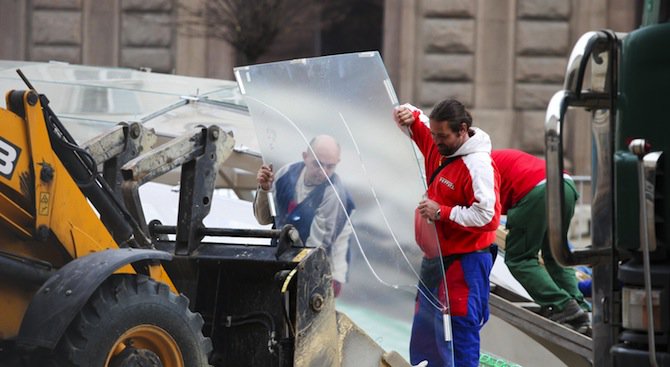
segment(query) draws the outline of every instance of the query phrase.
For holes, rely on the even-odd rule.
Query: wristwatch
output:
[[[439,221],[441,217],[441,208],[438,208],[438,209],[435,214],[434,219],[434,221]]]

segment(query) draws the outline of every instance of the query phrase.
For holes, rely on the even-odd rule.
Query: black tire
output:
[[[71,324],[57,347],[57,358],[62,366],[93,367],[107,367],[118,364],[124,353],[118,350],[119,346],[131,344],[136,348],[162,355],[167,350],[177,356],[178,364],[162,361],[163,366],[180,365],[188,367],[197,367],[208,366],[208,356],[212,349],[211,341],[202,334],[203,319],[199,314],[191,312],[188,308],[188,299],[182,295],[177,295],[170,291],[167,285],[155,281],[143,275],[114,275],[102,284]],[[137,334],[138,330],[148,332],[148,336],[144,334]],[[155,342],[158,346],[145,346]],[[132,343],[123,343],[131,339]],[[136,344],[144,345],[138,348]]]

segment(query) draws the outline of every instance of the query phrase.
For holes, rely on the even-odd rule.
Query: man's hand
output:
[[[440,209],[440,205],[436,202],[432,200],[428,199],[424,199],[419,203],[418,208],[419,212],[423,218],[430,220],[435,220],[437,211]]]
[[[259,169],[257,175],[257,180],[259,187],[266,191],[268,191],[272,188],[272,184],[274,180],[274,175],[273,171],[272,164],[268,165],[262,165]]]
[[[393,109],[393,113],[394,121],[401,127],[409,127],[414,121],[414,116],[408,108],[404,106],[399,106]]]

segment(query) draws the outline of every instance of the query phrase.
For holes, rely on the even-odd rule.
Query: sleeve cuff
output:
[[[451,214],[453,207],[444,205],[442,205],[440,206],[441,216],[440,214],[441,220],[452,220],[451,215]]]
[[[257,192],[268,193],[273,191],[272,188],[272,187],[268,190],[263,189],[260,185],[258,186],[257,187]]]

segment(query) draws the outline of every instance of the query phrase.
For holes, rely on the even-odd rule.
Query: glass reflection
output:
[[[351,202],[355,208],[346,219],[352,228],[349,242],[347,274],[336,307],[343,310],[384,347],[407,354],[422,253],[414,241],[414,211],[425,190],[425,182],[412,141],[396,127],[391,115],[397,99],[378,53],[371,52],[297,60],[237,68],[235,74],[254,122],[266,168],[272,167],[275,174],[275,207],[278,218],[286,215],[287,206],[277,182],[293,168],[294,180],[304,180],[310,165],[318,166],[322,177],[328,177],[330,189],[343,212],[349,212]],[[340,149],[338,160],[323,159],[311,143],[315,137],[324,136],[332,137]],[[429,298],[436,308],[446,308],[435,299]]]

